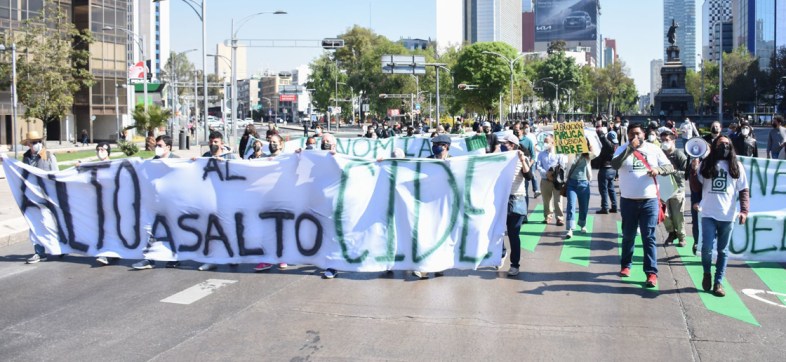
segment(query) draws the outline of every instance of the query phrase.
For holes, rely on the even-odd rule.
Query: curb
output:
[[[26,227],[24,230],[16,231],[9,233],[10,234],[0,236],[0,247],[4,247],[23,242],[29,242],[29,231]]]

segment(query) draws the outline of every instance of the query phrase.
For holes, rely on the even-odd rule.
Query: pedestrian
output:
[[[110,162],[111,146],[106,142],[99,142],[96,146],[96,154],[97,158],[96,163],[101,163]],[[111,262],[119,261],[119,258],[115,257],[100,256],[96,258],[96,262],[100,265],[107,265]],[[78,162],[76,167],[78,168],[81,167],[82,163]]]
[[[612,140],[616,139],[616,134],[610,132],[606,133],[606,127],[601,127],[596,130],[601,144],[601,150],[598,156],[595,160],[598,170],[597,174],[598,190],[601,197],[601,208],[595,213],[600,214],[616,213],[618,210],[617,205],[617,200],[614,180],[616,176],[616,171],[612,167],[611,162],[615,149],[615,145]]]
[[[80,136],[82,144],[82,146],[87,146],[89,142],[89,140],[88,133],[86,129],[83,129],[81,132]]]
[[[592,175],[590,166],[590,162],[595,156],[594,151],[589,141],[587,139],[587,152],[573,155],[569,157],[567,178],[567,198],[566,229],[565,239],[569,239],[573,236],[573,232],[576,221],[582,233],[587,233],[586,224],[590,194],[589,184],[592,180]],[[575,211],[578,204],[578,218],[576,218]]]
[[[685,142],[686,142],[692,138],[700,136],[698,131],[695,126],[695,124],[689,119],[691,118],[686,117],[683,123],[680,127],[680,132],[682,141],[682,145],[678,146],[680,147],[684,146]]]
[[[176,159],[180,157],[172,152],[172,137],[165,135],[160,135],[156,138],[155,155],[152,159],[154,160],[165,159]],[[155,268],[155,260],[147,259],[142,260],[142,261],[132,264],[132,268],[139,270],[150,269]],[[176,268],[180,266],[180,261],[167,261],[165,265],[166,268]]]
[[[25,137],[21,143],[29,148],[23,155],[22,162],[27,165],[49,172],[59,171],[57,160],[54,154],[47,150],[41,136],[38,131],[31,131],[26,133]],[[48,257],[44,246],[37,243],[38,238],[33,235],[31,230],[30,238],[34,243],[34,254],[26,260],[26,264],[33,264],[42,261],[46,261]]]
[[[203,154],[202,157],[213,158],[224,160],[230,160],[237,159],[237,156],[233,153],[231,148],[225,145],[224,145],[222,132],[214,131],[209,134],[209,151]],[[198,267],[198,271],[207,271],[216,269],[216,265],[211,263],[204,263]],[[230,264],[232,267],[238,264]]]
[[[621,265],[620,276],[629,278],[635,244],[636,230],[637,226],[640,232],[644,250],[644,271],[647,275],[645,286],[652,287],[657,286],[657,254],[655,234],[660,209],[658,188],[655,177],[660,174],[669,174],[674,171],[669,160],[660,148],[652,143],[645,142],[645,128],[639,124],[633,124],[628,127],[628,136],[629,142],[620,146],[617,150],[612,160],[612,167],[619,171],[619,181],[621,198],[620,203],[620,210],[622,218],[622,230]]]
[[[618,134],[619,140],[619,144],[625,144],[629,142],[628,136],[628,132],[629,122],[627,119],[620,123],[620,125]],[[620,116],[616,116],[616,119],[619,120],[621,119]]]
[[[240,158],[244,158],[245,155],[250,142],[254,139],[258,139],[259,136],[254,125],[249,123],[245,128],[244,133],[241,137],[239,145],[238,151]]]
[[[712,143],[710,153],[705,160],[700,162],[696,159],[692,161],[691,188],[702,193],[702,198],[700,206],[702,214],[701,220],[702,242],[701,258],[704,273],[701,287],[706,291],[711,291],[715,296],[722,297],[726,295],[722,283],[725,272],[729,245],[735,220],[741,225],[745,224],[749,208],[749,189],[745,171],[742,164],[737,158],[729,138],[724,136],[720,136]],[[713,248],[717,251],[716,272],[713,281],[711,273]],[[737,213],[736,198],[739,197],[740,207]]]
[[[739,134],[732,142],[735,152],[738,156],[753,157],[758,157],[757,139],[756,140],[749,123],[747,120],[741,122]]]
[[[544,140],[544,149],[539,155],[536,163],[537,169],[541,176],[541,182],[542,199],[544,207],[544,224],[550,223],[556,214],[556,226],[563,226],[564,222],[560,191],[565,181],[565,167],[567,163],[567,158],[565,155],[557,154],[554,145],[554,137],[550,133]]]
[[[496,134],[492,132],[492,127],[491,123],[487,121],[482,124],[482,130],[485,135],[487,140],[486,153],[500,152],[500,146],[498,138]]]
[[[526,121],[521,125],[520,129],[522,133],[519,144],[520,145],[520,149],[529,160],[537,160],[538,152],[538,143],[535,135],[531,132],[531,128],[528,122]],[[534,177],[531,179],[525,179],[525,191],[529,189],[529,185],[531,184],[534,199],[541,195],[539,184]]]
[[[783,149],[784,141],[786,141],[786,128],[783,127],[784,119],[780,115],[776,115],[778,116],[773,117],[772,124],[773,129],[769,131],[767,143],[767,158],[777,159],[782,149]]]
[[[674,194],[666,201],[666,217],[664,221],[664,225],[668,235],[664,244],[668,246],[677,239],[678,241],[678,246],[683,248],[686,244],[685,239],[684,216],[685,192],[686,171],[688,170],[688,160],[687,156],[682,149],[676,147],[676,137],[672,130],[667,128],[663,128],[660,135],[661,139],[661,148],[669,160],[674,169],[673,177],[675,188]]]
[[[715,121],[711,123],[710,129],[710,133],[706,135],[703,137],[705,141],[709,144],[712,144],[716,137],[717,138],[721,133],[721,125],[719,121]],[[776,156],[777,158],[777,153]]]
[[[329,133],[323,133],[322,136],[320,146],[320,150],[327,151],[331,154],[335,155],[337,151],[335,151],[337,143],[336,139],[334,135]],[[322,274],[322,279],[331,279],[335,278],[338,274],[337,270],[333,268],[326,268]]]

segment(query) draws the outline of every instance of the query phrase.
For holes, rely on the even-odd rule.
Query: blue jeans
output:
[[[597,175],[598,181],[598,188],[601,198],[601,209],[608,210],[609,208],[609,198],[611,201],[611,209],[617,209],[617,202],[616,193],[614,185],[614,179],[617,171],[612,168],[600,168]]]
[[[702,243],[701,256],[704,273],[711,273],[712,259],[712,253],[715,246],[715,242],[717,239],[717,251],[716,272],[714,281],[717,285],[722,282],[725,272],[727,261],[728,246],[730,242],[734,221],[719,221],[712,218],[702,217],[701,219]]]
[[[536,167],[537,163],[530,166],[533,168],[533,179],[531,180],[525,180],[525,190],[528,190],[530,184],[532,185],[532,189],[533,193],[536,193],[540,191],[539,188],[539,182],[534,175],[538,174],[534,169]]]
[[[47,255],[46,252],[45,248],[41,245],[37,244],[34,244],[34,252],[41,257],[45,257]]]
[[[644,251],[644,272],[648,274],[657,274],[657,255],[655,230],[657,225],[657,221],[659,204],[656,198],[640,200],[633,199],[621,198],[620,209],[622,220],[622,231],[623,235],[621,255],[621,268],[631,268],[635,245],[636,229],[638,227],[641,233]]]
[[[578,203],[579,213],[578,222],[578,226],[582,227],[586,226],[586,222],[590,195],[589,182],[586,180],[579,181],[570,179],[567,184],[567,198],[566,229],[571,231],[574,227],[575,211],[576,202]]]

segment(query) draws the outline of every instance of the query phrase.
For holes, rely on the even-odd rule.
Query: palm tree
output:
[[[135,123],[134,127],[139,134],[146,134],[148,132],[165,125],[167,121],[172,115],[171,111],[154,104],[149,105],[147,113],[145,110],[143,105],[138,104],[135,109],[132,115],[136,123]]]

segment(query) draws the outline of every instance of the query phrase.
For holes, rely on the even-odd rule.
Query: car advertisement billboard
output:
[[[535,42],[549,42],[558,40],[569,41],[593,41],[597,39],[597,18],[598,0],[536,0],[535,5]]]

